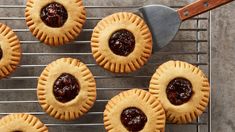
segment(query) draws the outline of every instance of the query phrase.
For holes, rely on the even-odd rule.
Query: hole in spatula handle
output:
[[[208,1],[204,2],[204,7],[208,7],[209,5]]]
[[[189,11],[187,10],[184,11],[184,16],[189,16]]]

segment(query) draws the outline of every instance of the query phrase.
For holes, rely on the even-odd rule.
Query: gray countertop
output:
[[[212,103],[212,132],[231,132],[235,131],[235,115],[233,111],[235,107],[234,95],[233,97],[235,82],[235,74],[232,73],[235,69],[235,24],[235,2],[224,6],[212,11],[212,61],[211,65],[212,69],[212,97],[211,95]],[[37,81],[32,79],[33,80],[15,80],[14,82],[19,83],[17,85],[7,80],[0,81],[0,88],[10,89],[11,88],[17,89],[18,88],[35,88],[30,91],[24,90],[17,92],[13,91],[0,92],[0,101],[17,100],[37,100],[35,94]],[[108,0],[85,0],[85,4],[90,6],[102,3],[97,5],[140,5],[152,3],[157,3],[169,5],[184,5],[188,2],[191,2],[195,0],[161,0],[157,1],[151,0],[124,0],[114,1],[109,3]],[[54,52],[58,53],[60,52],[81,53],[85,50],[90,51],[90,46],[85,44],[75,45],[77,44],[65,46],[62,50],[61,48],[48,47],[39,43],[32,43],[33,47],[29,44],[25,44],[22,46],[25,52],[42,52],[46,53]],[[122,80],[120,85],[120,79],[112,80],[107,79],[103,81],[97,81],[98,87],[102,88],[105,87],[144,87],[148,86],[148,79],[138,81],[129,79],[129,81],[125,80]],[[42,111],[37,102],[17,104],[12,103],[6,104],[0,104],[0,113],[9,112]],[[22,60],[22,64],[33,65],[45,65],[53,60],[63,56],[49,56],[45,58],[45,56],[34,56],[32,57],[25,55]],[[11,76],[38,76],[44,68],[39,66],[37,67],[20,68]],[[0,8],[0,17],[4,17],[17,16],[24,17],[24,8],[18,8],[6,11],[7,8]],[[15,29],[28,29],[23,19],[19,19],[17,23],[15,20],[0,20]],[[69,123],[84,123],[84,121],[90,122],[95,121],[102,121],[102,115],[92,115],[90,114],[77,121],[71,122]],[[88,12],[90,17],[96,17],[97,14],[104,16],[111,12],[116,12],[118,9],[105,11],[103,8],[100,12],[90,8]],[[176,43],[176,47],[168,47],[167,52],[175,51],[172,49],[181,50],[187,52],[189,47],[193,52],[196,48],[192,49],[185,44]],[[26,32],[18,32],[17,33],[21,40],[36,41],[36,39],[32,36],[30,32]],[[131,75],[151,75],[154,71],[155,65],[150,65],[151,68],[144,68],[138,72]],[[9,4],[24,5],[26,0],[0,0],[0,5],[2,4],[11,5]],[[53,119],[45,115],[40,115],[39,113],[38,117],[48,124],[52,123],[56,123],[60,124],[65,122],[63,122]],[[112,75],[97,67],[91,67],[91,70],[97,75]],[[152,60],[163,60],[158,62],[159,63],[169,59],[175,59],[170,56],[163,57],[156,54]],[[76,125],[66,128],[60,127],[50,130],[61,130],[66,132],[76,130]],[[84,56],[80,58],[89,63],[95,63],[91,56]],[[196,28],[192,25],[195,25],[194,21],[183,23],[183,27]],[[82,37],[77,40],[89,40],[89,33],[85,32],[81,35]],[[85,28],[93,28],[95,24],[94,20],[90,20],[85,26]],[[177,36],[177,38],[194,38],[186,33],[182,33]],[[95,109],[103,110],[104,104],[106,102],[98,102]],[[190,129],[186,129],[179,127],[175,128],[173,127],[167,131],[182,131],[182,128],[186,131],[192,130]],[[117,93],[110,93],[110,91],[102,91],[110,98],[120,91],[114,91]],[[85,128],[81,126],[80,130],[89,131],[88,128],[94,127],[92,126]],[[192,59],[181,57],[183,59],[195,62],[196,58]],[[105,96],[99,95],[98,99],[103,100]],[[97,131],[104,131],[99,125]],[[137,86],[136,82],[140,82]],[[17,94],[21,94],[21,96],[15,95]]]
[[[211,64],[212,70],[212,127],[212,132],[235,132],[235,113],[234,115],[235,105],[234,96],[235,90],[234,85],[235,87],[235,76],[234,72],[235,68],[235,2],[217,9],[212,12],[212,66]]]

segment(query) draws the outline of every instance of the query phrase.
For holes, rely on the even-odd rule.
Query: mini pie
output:
[[[4,117],[0,120],[0,131],[3,132],[48,132],[48,129],[39,119],[32,115],[21,113],[17,113],[19,114],[14,114],[8,115]]]
[[[137,89],[132,89],[134,90],[130,90],[122,92],[118,95],[112,98],[108,103],[104,112],[104,123],[105,129],[109,132],[130,132],[128,131],[135,132],[162,132],[164,131],[165,123],[165,113],[163,108],[159,101],[152,95],[148,92],[143,90]]]
[[[8,27],[5,25],[1,23],[0,24],[0,79],[5,77],[7,76],[14,71],[17,67],[20,61],[21,57],[21,49],[20,42],[18,38],[14,32]]]
[[[168,121],[175,123],[188,123],[194,120],[205,111],[207,105],[209,100],[209,96],[210,88],[208,80],[202,71],[198,68],[188,63],[180,61],[168,61],[160,66],[152,77],[149,88],[150,93],[159,99],[163,106],[166,112],[166,116]]]
[[[94,78],[92,74],[85,64],[76,59],[68,58],[63,58],[55,61],[50,64],[45,68],[40,77],[38,83],[37,92],[38,100],[42,107],[49,115],[62,120],[72,120],[78,118],[88,111],[93,105],[96,99],[96,84]]]
[[[80,33],[84,24],[86,19],[86,15],[85,8],[83,4],[82,0],[28,0],[26,5],[25,14],[26,18],[26,22],[30,30],[33,34],[38,39],[46,44],[53,46],[62,45],[66,43],[75,39]]]
[[[138,16],[132,13],[124,12],[119,12],[121,13],[116,13],[109,16],[100,21],[94,29],[91,40],[91,46],[93,55],[97,63],[104,68],[112,72],[119,73],[127,73],[135,71],[143,66],[151,55],[152,51],[152,37],[150,31],[148,27],[142,19]]]

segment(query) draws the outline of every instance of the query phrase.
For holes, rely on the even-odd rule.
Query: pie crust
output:
[[[44,110],[51,116],[58,119],[65,120],[72,120],[78,118],[88,111],[93,105],[96,99],[96,85],[95,80],[92,74],[85,64],[76,59],[68,58],[63,58],[55,61],[50,64],[45,68],[40,77],[38,82],[37,93],[38,98],[39,102]],[[53,87],[54,83],[59,76],[64,73],[67,73],[72,75],[77,79],[79,84],[80,84],[80,90],[78,95],[72,100],[68,102],[64,103],[57,101],[53,93]]]
[[[166,112],[166,114],[167,120],[173,123],[188,123],[193,121],[194,120],[205,111],[207,105],[209,100],[210,88],[208,80],[202,71],[198,68],[188,63],[180,61],[169,61],[159,66],[159,67],[154,74],[150,82],[149,90],[151,94],[152,94],[159,99],[163,106]],[[178,77],[187,79],[191,82],[193,91],[193,94],[189,100],[189,101],[181,105],[173,105],[168,99],[166,93],[166,88],[170,81]]]
[[[106,106],[106,108],[104,112],[104,123],[105,129],[109,132],[128,132],[128,131],[122,124],[120,118],[120,116],[123,110],[130,107],[135,107],[139,109],[144,112],[147,117],[147,121],[144,127],[140,132],[162,132],[164,131],[165,123],[165,112],[162,106],[158,100],[152,95],[148,92],[143,90],[137,89],[132,89],[134,90],[130,90],[122,92],[116,96],[111,99]]]
[[[19,114],[14,114],[8,115],[4,117],[0,120],[0,131],[3,132],[12,132],[16,131],[29,132],[48,132],[48,128],[36,117],[32,115],[21,113],[17,113]]]
[[[5,77],[7,76],[14,71],[17,67],[20,61],[21,57],[21,49],[20,42],[18,38],[14,32],[7,26],[1,23],[0,24],[0,47],[2,51],[2,57],[0,60],[0,79]]]
[[[147,61],[151,55],[152,51],[152,37],[150,31],[148,27],[142,19],[138,16],[132,13],[124,12],[119,12],[121,13],[116,13],[109,16],[100,21],[94,29],[92,36],[91,43],[92,52],[95,59],[98,64],[104,68],[112,72],[119,73],[127,73],[135,71],[143,66]],[[123,56],[117,55],[113,53],[109,46],[109,39],[113,33],[117,31],[124,29],[129,31],[134,35],[135,39],[135,47],[133,51],[127,56]]]
[[[83,4],[82,0],[28,0],[26,5],[25,14],[26,18],[26,22],[30,30],[36,38],[45,43],[46,44],[53,46],[62,45],[75,39],[80,33],[84,24],[86,19],[86,15],[85,8]],[[40,15],[42,8],[49,4],[54,2],[58,3],[62,5],[63,5],[66,10],[67,10],[68,16],[67,20],[62,27],[56,28],[50,27],[45,24],[41,19]]]

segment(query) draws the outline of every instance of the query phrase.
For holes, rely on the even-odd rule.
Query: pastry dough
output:
[[[17,67],[20,61],[21,57],[21,49],[20,42],[18,38],[14,32],[8,27],[5,25],[0,23],[0,47],[2,52],[2,56],[0,59],[0,79],[7,76],[14,71]]]
[[[78,118],[88,111],[93,105],[96,99],[96,84],[94,78],[92,74],[85,64],[76,59],[68,58],[63,58],[55,61],[50,64],[45,68],[40,77],[38,82],[37,93],[39,102],[44,110],[51,116],[52,116],[58,119],[67,120],[72,120]],[[77,96],[72,100],[68,102],[64,103],[58,101],[55,97],[53,93],[53,87],[54,83],[57,79],[62,73],[67,73],[72,75],[77,79],[79,84],[80,84],[80,90]]]
[[[205,111],[207,105],[209,100],[209,95],[210,89],[208,80],[202,71],[198,68],[188,63],[180,61],[169,61],[159,66],[159,67],[156,71],[152,77],[149,88],[150,93],[152,94],[159,99],[163,106],[166,112],[166,116],[168,121],[175,123],[188,123],[193,121],[194,120]],[[189,101],[183,104],[179,105],[174,105],[168,100],[166,92],[166,89],[171,80],[175,79],[176,78],[184,78],[190,81],[192,85],[193,93],[193,94],[189,100]]]
[[[32,115],[21,113],[17,113],[19,114],[14,114],[8,115],[4,117],[0,120],[0,131],[3,132],[13,132],[17,131],[28,132],[48,132],[48,129],[39,119]]]
[[[128,131],[122,124],[121,119],[120,121],[120,116],[123,110],[130,107],[135,107],[139,109],[144,112],[147,117],[147,121],[144,127],[140,132],[162,132],[164,131],[165,123],[165,112],[162,106],[158,100],[152,95],[148,92],[143,90],[138,89],[135,89],[131,90],[122,92],[116,96],[111,99],[106,106],[106,108],[104,112],[104,123],[105,129],[109,132],[128,132]]]
[[[152,37],[150,31],[148,27],[142,19],[138,16],[132,13],[124,12],[119,12],[121,13],[116,13],[109,16],[100,21],[94,29],[92,36],[91,42],[92,52],[95,59],[98,64],[104,68],[112,72],[121,73],[127,73],[135,71],[143,66],[147,61],[151,55],[152,51]],[[109,40],[112,34],[116,32],[116,31],[123,30],[123,29],[127,30],[132,33],[135,38],[135,47],[133,51],[127,56],[121,56],[114,53],[112,51],[109,46]]]
[[[28,0],[25,11],[26,21],[27,24],[30,30],[33,34],[38,39],[46,44],[53,46],[61,45],[73,40],[79,35],[81,31],[86,19],[86,15],[85,8],[83,4],[82,0]],[[64,7],[67,11],[68,16],[67,20],[62,27],[56,28],[50,27],[48,26],[42,21],[40,16],[42,8],[43,8],[49,4],[54,2],[58,3],[64,6]]]

